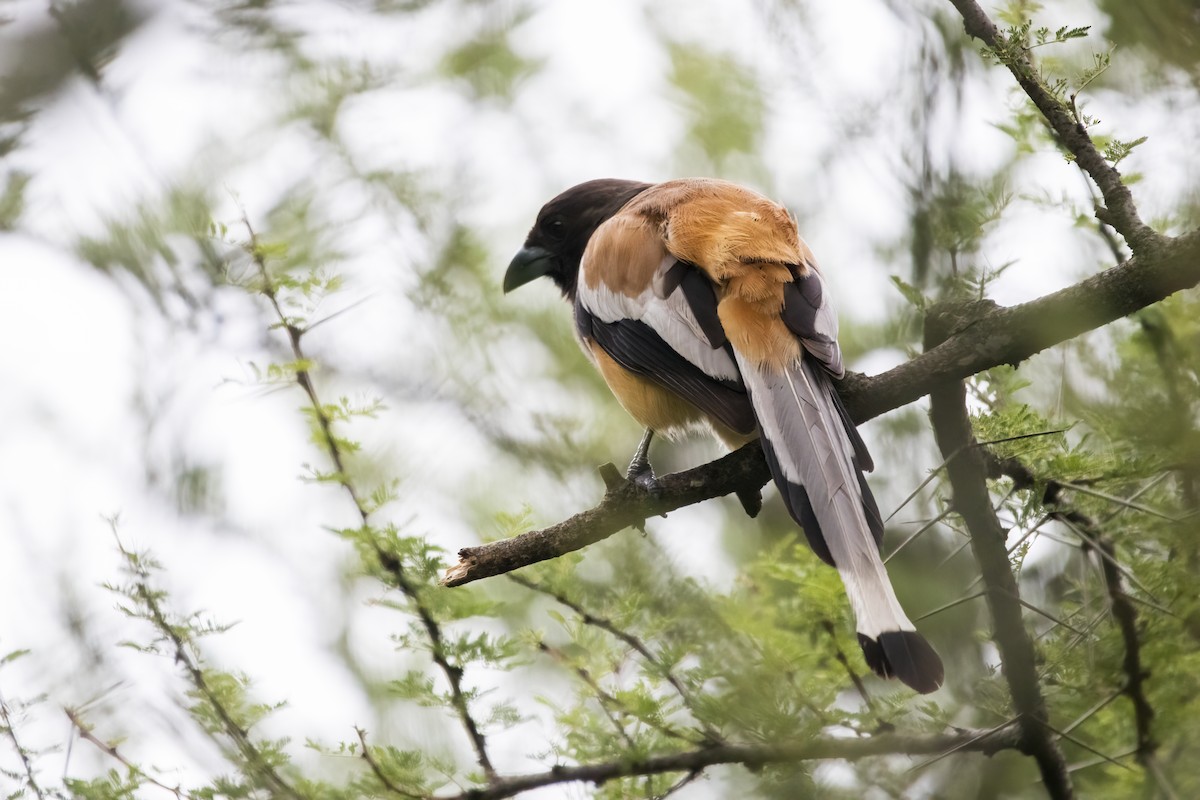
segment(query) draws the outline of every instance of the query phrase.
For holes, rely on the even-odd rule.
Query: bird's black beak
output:
[[[503,279],[503,292],[507,293],[537,278],[545,275],[552,269],[554,262],[554,257],[549,251],[537,246],[526,246],[516,254],[509,266]]]

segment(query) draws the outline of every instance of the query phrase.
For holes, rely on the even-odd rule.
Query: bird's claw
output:
[[[635,459],[630,465],[626,475],[626,479],[643,490],[653,495],[661,495],[663,488],[648,461],[639,461]]]
[[[658,496],[662,494],[663,490],[662,485],[652,471],[648,471],[630,478],[633,483],[652,495]]]

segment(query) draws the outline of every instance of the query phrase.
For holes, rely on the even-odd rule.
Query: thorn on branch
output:
[[[625,476],[621,475],[617,468],[611,461],[598,467],[598,471],[605,485],[607,492],[614,492],[627,482]]]
[[[761,511],[762,507],[762,496],[760,488],[741,487],[735,493],[748,517],[752,518],[756,518]]]

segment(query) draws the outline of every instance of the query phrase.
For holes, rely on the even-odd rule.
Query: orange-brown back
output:
[[[668,250],[677,258],[701,267],[717,285],[744,271],[742,266],[754,263],[803,264],[810,260],[811,254],[799,237],[794,221],[785,209],[762,195],[732,183],[714,179],[685,179],[662,183],[634,199],[622,213],[636,214],[657,221]]]
[[[703,270],[716,287],[721,322],[734,348],[758,362],[781,368],[801,358],[801,345],[780,319],[786,284],[794,280],[793,268],[803,274],[814,261],[810,250],[798,235],[796,224],[786,209],[763,196],[738,185],[715,179],[685,179],[659,184],[633,200],[622,212],[657,224],[663,243],[670,254]]]

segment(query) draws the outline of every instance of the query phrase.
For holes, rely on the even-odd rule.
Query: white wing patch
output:
[[[734,361],[724,349],[713,349],[709,344],[694,314],[680,290],[675,291],[665,298],[660,297],[664,270],[661,266],[656,273],[650,287],[634,297],[610,290],[601,282],[593,289],[585,279],[578,282],[579,301],[597,319],[610,323],[625,319],[639,320],[650,327],[676,352],[712,378],[738,381],[740,374]]]

